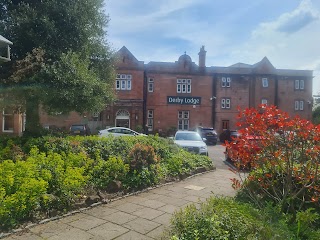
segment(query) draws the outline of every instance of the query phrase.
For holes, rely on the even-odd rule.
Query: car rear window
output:
[[[71,128],[71,130],[83,130],[85,128],[84,125],[72,125]]]
[[[206,133],[211,132],[216,133],[216,131],[214,129],[210,128],[203,128],[203,130],[202,131]]]

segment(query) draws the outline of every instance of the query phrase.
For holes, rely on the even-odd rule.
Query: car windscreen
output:
[[[195,133],[177,133],[175,139],[176,140],[181,140],[196,141],[202,141],[202,140],[198,133],[194,132]]]

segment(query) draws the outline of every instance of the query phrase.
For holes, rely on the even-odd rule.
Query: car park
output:
[[[122,136],[146,136],[145,134],[139,133],[131,129],[123,127],[110,127],[112,128],[103,129],[105,130],[100,130],[98,133],[99,136],[103,137],[112,136],[117,136],[115,137]]]
[[[91,132],[89,126],[86,124],[72,124],[69,131],[71,135],[76,135],[87,136],[91,134]]]
[[[176,132],[174,139],[174,143],[178,145],[184,149],[190,152],[197,154],[205,155],[208,156],[208,149],[206,144],[201,137],[198,132],[192,131],[182,131],[180,130]]]
[[[216,131],[212,128],[208,127],[197,127],[197,131],[200,135],[201,137],[206,139],[205,141],[207,145],[216,145],[218,140],[218,136]]]

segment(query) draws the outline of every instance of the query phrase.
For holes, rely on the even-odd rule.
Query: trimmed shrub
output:
[[[172,240],[190,240],[201,239],[205,240],[210,239],[257,239],[261,240],[278,239],[294,239],[294,235],[289,229],[286,224],[286,219],[279,214],[272,212],[273,215],[269,216],[267,211],[263,213],[259,210],[254,208],[249,204],[239,203],[230,198],[224,198],[210,197],[207,201],[200,204],[198,208],[193,204],[186,207],[186,208],[175,213],[171,221],[171,227],[167,234]]]
[[[110,157],[107,161],[101,160],[98,161],[94,167],[92,173],[91,180],[90,180],[95,188],[99,189],[108,190],[106,189],[111,182],[116,180],[123,181],[129,171],[129,165],[124,163],[122,159],[119,157]]]

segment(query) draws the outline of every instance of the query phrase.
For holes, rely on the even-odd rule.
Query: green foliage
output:
[[[106,103],[113,100],[113,88],[114,74],[112,54],[105,38],[105,33],[109,18],[103,12],[103,0],[65,0],[39,1],[23,0],[21,1],[0,1],[0,28],[3,34],[13,42],[15,46],[12,50],[12,61],[1,65],[0,70],[1,101],[3,105],[13,107],[26,112],[26,133],[30,136],[41,136],[41,126],[39,120],[39,104],[50,113],[56,111],[63,112],[76,111],[80,112],[101,110]]]
[[[40,178],[36,169],[36,165],[28,162],[20,161],[14,162],[10,160],[7,160],[0,163],[0,229],[4,229],[15,226],[20,221],[30,219],[37,210],[39,210],[42,195],[46,192],[48,185],[46,181]]]
[[[128,175],[126,177],[123,182],[126,189],[131,190],[140,190],[147,187],[153,186],[159,183],[161,175],[161,167],[157,164],[155,165],[151,165],[147,167],[143,167],[139,169],[136,169],[132,171],[129,171]]]
[[[81,153],[77,154],[71,153],[63,153],[61,154],[50,152],[46,155],[45,153],[39,153],[38,149],[35,148],[31,150],[30,155],[26,161],[35,164],[41,178],[48,182],[47,194],[55,196],[51,200],[46,202],[45,208],[46,210],[57,209],[61,210],[70,207],[83,191],[83,190],[87,183],[88,179],[87,173],[93,162],[91,159],[87,158],[85,154]]]
[[[65,138],[45,136],[46,137],[25,139],[13,138],[8,141],[0,139],[0,143],[3,148],[0,152],[0,159],[4,159],[0,164],[0,228],[2,229],[14,227],[21,222],[35,218],[42,214],[50,215],[54,211],[64,212],[68,210],[90,190],[106,190],[112,181],[121,181],[124,192],[133,191],[156,185],[163,180],[170,179],[184,173],[190,173],[200,167],[210,168],[213,164],[208,157],[191,154],[180,149],[171,141],[155,136],[104,138],[93,136],[88,137],[76,136],[70,136]],[[15,146],[19,151],[19,155],[13,155],[7,150]],[[16,158],[7,160],[3,158],[14,157]]]
[[[185,209],[175,213],[171,221],[171,227],[169,234],[172,240],[176,239],[183,240],[192,240],[196,239],[200,240],[215,239],[263,239],[267,240],[272,239],[294,239],[294,235],[290,231],[285,223],[285,219],[280,215],[271,215],[267,212],[263,213],[247,204],[239,203],[230,198],[221,198],[211,197],[205,202],[201,203],[198,208],[193,204],[186,207]]]
[[[313,108],[312,115],[312,120],[313,124],[320,124],[320,105],[318,105],[314,110]]]
[[[129,171],[129,165],[124,163],[122,159],[118,157],[110,157],[107,161],[101,160],[100,160],[94,164],[96,164],[93,169],[92,173],[91,180],[90,180],[94,186],[95,187],[99,189],[103,189],[105,190],[112,181],[116,180],[123,181]]]
[[[133,172],[133,170],[138,170],[151,165],[152,164],[156,164],[159,160],[157,156],[154,151],[153,147],[152,146],[148,146],[137,143],[133,147],[129,154],[129,162],[130,168]]]

